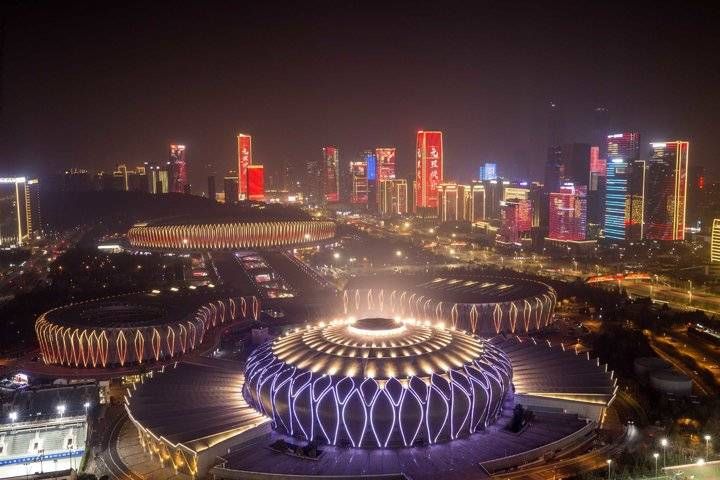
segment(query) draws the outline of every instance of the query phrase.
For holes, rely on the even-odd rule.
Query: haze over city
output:
[[[40,173],[69,166],[97,169],[164,159],[168,143],[187,144],[191,183],[201,185],[209,173],[223,173],[232,168],[236,132],[251,132],[255,137],[255,157],[271,171],[287,161],[299,166],[318,154],[321,145],[338,145],[346,158],[375,145],[397,145],[400,172],[411,173],[415,131],[422,128],[445,131],[448,179],[473,175],[481,162],[501,163],[504,176],[541,176],[548,139],[548,105],[556,102],[563,116],[562,140],[593,143],[594,108],[607,107],[612,131],[640,131],[648,142],[679,137],[693,141],[693,161],[719,174],[713,151],[719,116],[717,10],[697,3],[681,6],[644,2],[600,4],[587,2],[540,3],[524,2],[509,5],[415,2],[367,2],[349,5],[337,2],[176,4],[172,2],[101,4],[94,2],[17,2],[4,6],[3,90],[0,153],[7,170]]]

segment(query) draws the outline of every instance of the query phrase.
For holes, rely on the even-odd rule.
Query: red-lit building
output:
[[[170,148],[168,165],[169,179],[169,192],[184,193],[188,184],[187,176],[186,155],[186,149],[185,145],[171,144]]]
[[[415,192],[415,204],[416,208],[438,209],[438,185],[443,182],[443,161],[444,163],[442,132],[438,131],[420,131],[417,133],[416,150],[416,169]]]
[[[377,178],[378,182],[395,179],[396,177],[396,148],[392,147],[382,147],[375,150],[377,161]]]
[[[532,214],[531,201],[526,199],[509,199],[501,203],[501,225],[499,232],[501,238],[500,242],[519,244],[522,239],[528,237],[531,231],[532,225]]]
[[[590,150],[590,170],[591,178],[593,173],[603,177],[607,176],[607,163],[606,159],[600,158],[600,146],[592,146]]]
[[[651,159],[647,162],[645,206],[645,237],[654,240],[685,240],[689,142],[685,141],[651,143],[652,150]]]
[[[565,184],[561,187],[559,192],[551,192],[549,195],[549,233],[548,238],[552,240],[565,241],[586,241],[587,214],[587,190],[585,186],[576,186],[572,184]]]
[[[242,134],[238,134],[237,139],[238,170],[239,196],[238,200],[243,200],[247,198],[248,192],[248,166],[252,164],[252,140],[250,135]]]
[[[327,146],[322,149],[323,160],[321,176],[320,180],[321,192],[326,202],[335,203],[339,201],[339,149],[333,146]]]
[[[247,170],[247,200],[261,201],[265,200],[264,173],[264,165],[248,165]]]

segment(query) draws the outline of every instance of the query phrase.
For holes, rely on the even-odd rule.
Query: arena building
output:
[[[217,215],[174,217],[135,224],[127,234],[129,244],[136,249],[183,251],[200,250],[224,250],[299,246],[332,239],[335,235],[336,226],[334,222],[312,220],[309,216],[292,211],[280,214],[276,209],[254,208],[240,216]]]
[[[416,320],[377,318],[346,318],[293,331],[255,350],[246,363],[244,393],[249,403],[272,420],[275,430],[307,440],[319,440],[324,444],[366,447],[408,446],[436,443],[462,437],[483,429],[495,421],[511,384],[512,369],[503,352],[481,339],[455,329]]]
[[[88,368],[101,368],[123,366],[177,358],[196,349],[208,333],[216,327],[243,318],[257,318],[259,307],[257,297],[245,297],[217,299],[208,291],[175,288],[164,292],[157,290],[149,292],[123,295],[76,303],[54,309],[43,314],[36,320],[35,329],[44,362],[49,364]]]
[[[474,335],[491,336],[504,332],[526,334],[539,330],[553,322],[556,302],[556,293],[551,287],[541,282],[523,278],[488,276],[440,276],[432,278],[407,277],[399,276],[392,286],[380,284],[374,279],[361,279],[352,283],[344,293],[344,312],[349,315],[363,315],[373,312],[380,314],[431,320],[435,323],[442,322],[449,326],[468,331]]]

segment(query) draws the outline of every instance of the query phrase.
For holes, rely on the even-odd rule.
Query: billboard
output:
[[[248,165],[247,172],[247,199],[250,200],[261,201],[265,199],[264,182],[264,167],[261,165]]]
[[[324,198],[326,202],[339,202],[339,177],[338,173],[339,161],[339,150],[335,147],[329,146],[323,148],[323,176],[322,181]]]
[[[238,164],[239,200],[247,199],[247,191],[248,181],[247,176],[248,170],[248,166],[252,164],[252,143],[250,135],[243,134],[239,134],[237,138],[238,158]]]
[[[376,148],[375,154],[377,161],[377,179],[381,182],[387,180],[391,180],[396,178],[395,163],[396,165],[396,148],[392,147],[385,147],[383,148]]]
[[[436,209],[438,205],[438,186],[443,180],[443,155],[442,132],[438,131],[419,131],[417,135],[416,160],[416,206],[423,208],[431,208]]]

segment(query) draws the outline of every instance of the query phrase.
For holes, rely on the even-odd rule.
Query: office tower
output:
[[[239,195],[239,179],[236,172],[230,171],[224,178],[223,187],[225,203],[231,204],[238,201]]]
[[[208,192],[207,190],[208,198],[211,199],[212,201],[216,201],[216,188],[215,177],[214,175],[210,175],[209,177],[208,175]]]
[[[365,150],[362,156],[367,168],[367,199],[366,203],[370,211],[378,211],[378,180],[377,182],[378,174],[378,166],[376,153],[372,150]]]
[[[116,180],[117,184],[112,190],[127,191],[129,190],[128,179],[128,172],[126,164],[120,164],[116,166],[116,170],[113,172],[113,176]]]
[[[561,184],[566,183],[573,183],[577,185],[587,185],[589,177],[591,154],[591,145],[582,143],[570,143],[562,145],[561,162],[563,166],[563,174],[561,180]]]
[[[453,182],[451,183],[442,183],[438,185],[438,217],[441,222],[454,221],[472,221],[471,188],[469,185],[461,185]]]
[[[624,133],[618,133],[607,136],[607,159],[611,161],[615,159],[622,159],[629,163],[639,159],[640,134],[637,132],[628,132]]]
[[[322,148],[322,172],[320,178],[320,191],[326,203],[337,203],[339,199],[339,149],[333,146],[327,146]]]
[[[27,230],[28,234],[31,235],[37,234],[43,230],[40,205],[40,183],[38,179],[30,179],[26,181],[25,192],[25,203]]]
[[[443,174],[444,162],[442,132],[438,131],[418,131],[416,141],[416,155],[415,204],[416,208],[425,209],[437,209],[438,203],[438,185],[443,182]]]
[[[324,155],[322,159],[313,159],[305,163],[305,167],[303,187],[303,194],[307,203],[318,205],[319,204],[324,203],[324,193],[323,195],[324,182],[323,177],[324,171],[323,167],[324,161]]]
[[[706,187],[705,167],[694,164],[688,167],[688,185],[687,208],[687,225],[692,228],[699,229],[703,227],[703,209],[707,203],[708,190]]]
[[[529,198],[530,189],[528,182],[518,182],[512,183],[507,181],[503,181],[503,187],[502,200],[515,199],[522,199],[524,200]]]
[[[387,179],[379,182],[380,202],[380,212],[384,215],[392,216],[393,215],[403,215],[408,213],[408,197],[407,180],[403,179]]]
[[[243,133],[237,135],[237,158],[238,164],[237,168],[239,189],[238,194],[239,195],[238,200],[245,200],[247,196],[247,172],[248,166],[252,164],[252,136]]]
[[[358,205],[367,205],[368,201],[368,168],[366,160],[361,157],[361,160],[351,161],[349,165],[350,169],[351,186],[350,203]]]
[[[685,240],[688,171],[689,141],[673,141],[652,143],[651,157],[647,163],[646,193],[645,200],[645,237],[654,240]]]
[[[497,179],[497,168],[495,163],[485,163],[480,167],[479,176],[479,180],[483,181],[488,180],[493,180]]]
[[[180,193],[185,193],[186,185],[188,184],[186,160],[186,149],[185,145],[178,145],[172,144],[170,147],[168,166],[169,184],[169,192]]]
[[[643,240],[643,227],[645,183],[645,162],[641,160],[629,162],[621,158],[613,158],[607,165],[606,190],[605,194],[604,227],[603,235],[606,240],[618,242]]]
[[[264,165],[254,165],[250,164],[247,168],[247,186],[246,190],[247,194],[247,199],[253,201],[265,201],[264,171]]]
[[[563,121],[561,112],[559,107],[556,103],[552,102],[549,104],[548,119],[548,147],[556,147],[561,144],[563,135]]]
[[[529,200],[513,199],[501,203],[501,226],[499,231],[502,242],[507,243],[519,244],[522,239],[527,237],[531,230],[532,219],[531,204]]]
[[[375,149],[375,154],[377,162],[377,178],[378,182],[395,179],[396,177],[396,147],[380,147]]]
[[[485,204],[485,215],[486,219],[500,219],[501,215],[500,203],[504,200],[504,184],[502,180],[497,179],[495,180],[483,181]]]
[[[474,222],[486,220],[486,202],[485,187],[483,183],[479,181],[474,181],[470,186],[470,200],[469,205],[470,211],[468,215],[469,221]]]
[[[571,183],[567,183],[562,186],[558,192],[551,192],[549,195],[549,231],[548,238],[552,240],[569,241],[582,241],[586,240],[587,201],[586,192],[587,190],[585,185],[576,186]]]
[[[609,131],[610,121],[609,112],[607,108],[603,106],[598,106],[593,111],[593,137],[592,142],[598,145],[599,155],[600,158],[607,158],[607,138]]]
[[[600,146],[592,146],[590,154],[590,167],[588,187],[587,205],[588,211],[588,224],[593,225],[593,230],[597,230],[596,226],[603,225],[604,199],[607,171],[607,163],[606,159],[600,157]]]
[[[0,181],[0,247],[22,246],[30,240],[32,234],[42,230],[40,211],[39,181],[35,179],[28,180],[24,177],[2,177]]]
[[[711,236],[710,263],[720,263],[720,218],[715,218],[712,223]]]
[[[548,149],[544,175],[544,188],[546,192],[550,192],[557,191],[561,184],[562,180],[565,176],[562,149],[560,146],[551,146]]]

